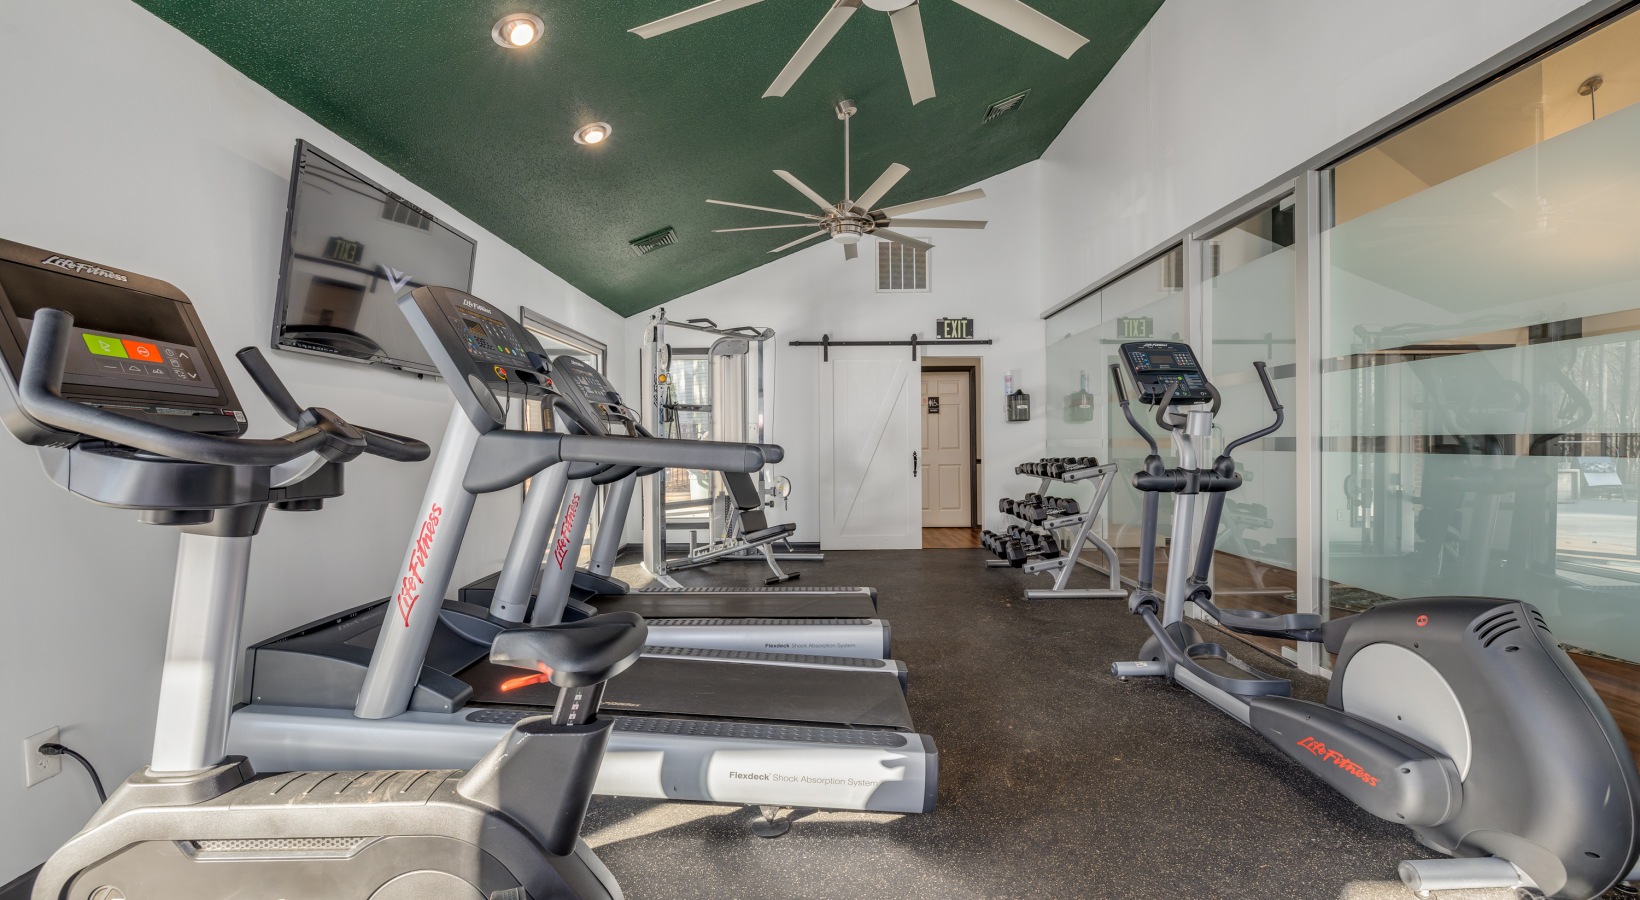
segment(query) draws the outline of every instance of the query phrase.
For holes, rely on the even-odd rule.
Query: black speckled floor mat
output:
[[[1046,579],[983,567],[984,550],[829,552],[824,563],[790,563],[807,584],[868,584],[879,588],[881,614],[893,624],[894,652],[910,669],[910,705],[918,730],[933,736],[941,754],[939,808],[925,817],[816,812],[799,819],[786,837],[764,841],[745,829],[753,810],[596,797],[585,832],[633,900],[812,898],[817,900],[1017,898],[1290,898],[1294,900],[1403,900],[1414,897],[1394,877],[1400,859],[1429,855],[1404,831],[1360,812],[1243,727],[1177,688],[1155,683],[1119,683],[1109,675],[1109,662],[1132,656],[1145,632],[1121,601],[1024,601],[1019,592]],[[731,562],[678,575],[684,584],[758,584],[766,572],[756,563]],[[1442,900],[1509,900],[1514,892],[1442,894]],[[1325,683],[1303,678],[1298,694],[1318,698]],[[617,573],[635,584],[646,580],[634,565]]]

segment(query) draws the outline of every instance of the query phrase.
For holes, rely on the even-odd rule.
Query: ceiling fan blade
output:
[[[821,230],[781,246],[769,251],[770,254],[776,254],[820,237],[829,236],[829,230]]]
[[[829,203],[820,194],[809,187],[789,172],[784,170],[773,170],[775,174],[791,186],[803,194],[823,210],[830,212],[833,208],[833,204]]]
[[[812,214],[733,202],[709,199],[705,201],[710,204],[769,212],[800,217],[808,219],[818,220],[820,217]]]
[[[863,0],[837,0],[789,61],[762,97],[784,96],[787,92],[818,56],[860,5]]]
[[[956,220],[942,219],[892,219],[888,224],[898,227],[919,228],[942,228],[985,229],[987,221]]]
[[[871,232],[875,235],[895,243],[926,251],[934,249],[934,245],[891,230],[880,227]]]
[[[696,23],[761,2],[761,0],[712,0],[706,3],[628,30],[645,39]]]
[[[844,244],[844,254],[846,260],[852,260],[857,258],[859,254],[857,243]]]
[[[959,4],[1003,27],[1068,59],[1089,40],[1018,0],[953,0]]]
[[[907,167],[898,163],[892,163],[854,203],[855,208],[868,211],[901,180],[911,170]]]
[[[724,233],[793,228],[812,228],[816,225],[811,222],[782,224],[759,226],[713,229],[714,233]]]
[[[984,190],[976,188],[958,193],[935,197],[877,210],[891,219],[896,216],[938,208],[945,206],[985,198]]]
[[[918,4],[914,3],[890,14],[891,23],[913,105],[935,96],[933,78]]]

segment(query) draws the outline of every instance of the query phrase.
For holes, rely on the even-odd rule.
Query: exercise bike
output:
[[[521,720],[470,770],[296,771],[265,775],[225,752],[252,541],[269,509],[309,513],[343,492],[342,467],[364,454],[410,463],[428,458],[429,446],[419,441],[354,426],[325,409],[299,407],[256,349],[238,354],[253,380],[278,410],[293,410],[297,430],[274,440],[245,439],[245,416],[192,304],[175,287],[160,281],[85,262],[61,267],[64,257],[0,240],[0,423],[40,452],[48,475],[62,488],[104,506],[137,510],[142,522],[181,531],[152,762],[117,789],[87,826],[50,857],[35,878],[33,900],[366,898],[372,900],[619,900],[620,886],[578,835],[614,720],[597,716],[604,683],[639,658],[647,628],[635,613],[614,613],[559,626],[503,631],[489,650],[492,663],[526,670],[561,691],[553,716]],[[131,348],[164,364],[105,363]]]
[[[1255,363],[1276,423],[1230,442],[1212,464],[1203,466],[1221,399],[1186,344],[1174,342],[1123,343],[1111,372],[1123,414],[1151,449],[1133,485],[1145,494],[1138,583],[1129,605],[1152,632],[1137,661],[1115,663],[1118,678],[1162,677],[1182,686],[1243,723],[1370,814],[1410,828],[1422,844],[1451,858],[1402,861],[1398,875],[1421,896],[1448,889],[1514,888],[1521,897],[1591,900],[1620,882],[1640,879],[1640,774],[1612,717],[1530,603],[1475,597],[1437,597],[1392,601],[1347,618],[1325,621],[1319,616],[1218,608],[1207,581],[1226,495],[1241,486],[1232,455],[1236,448],[1276,432],[1285,415],[1262,362]],[[1318,643],[1337,656],[1326,704],[1293,699],[1290,681],[1263,673],[1201,636],[1183,617],[1188,602],[1232,632]],[[1155,439],[1133,414],[1122,375],[1124,368],[1174,444],[1178,466],[1166,467]],[[1161,595],[1153,588],[1160,494],[1176,495],[1167,582]],[[1199,495],[1208,494],[1198,542],[1192,540]]]

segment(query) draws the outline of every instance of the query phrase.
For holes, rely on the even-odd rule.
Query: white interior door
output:
[[[917,410],[920,393],[920,368],[905,347],[832,347],[829,362],[820,364],[818,415],[820,436],[820,525],[822,549],[920,549],[921,543],[922,497],[914,467],[919,469],[920,419]]]
[[[924,371],[921,376],[922,417],[921,466],[923,527],[971,527],[974,523],[971,480],[973,463],[969,372],[965,371]]]

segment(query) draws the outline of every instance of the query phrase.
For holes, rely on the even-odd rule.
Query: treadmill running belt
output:
[[[902,729],[913,729],[906,698],[895,675],[881,673],[645,657],[608,683],[602,705],[612,713],[640,712],[718,718]],[[555,702],[559,689],[549,684],[534,684],[508,691],[501,690],[504,683],[526,675],[521,669],[497,666],[483,659],[460,673],[459,677],[474,689],[469,702],[550,708]]]
[[[828,595],[739,593],[733,594],[680,594],[666,593],[650,595],[638,593],[590,598],[586,601],[601,613],[632,611],[647,619],[690,618],[827,618],[854,619],[875,618],[877,612],[870,596],[862,593]]]

